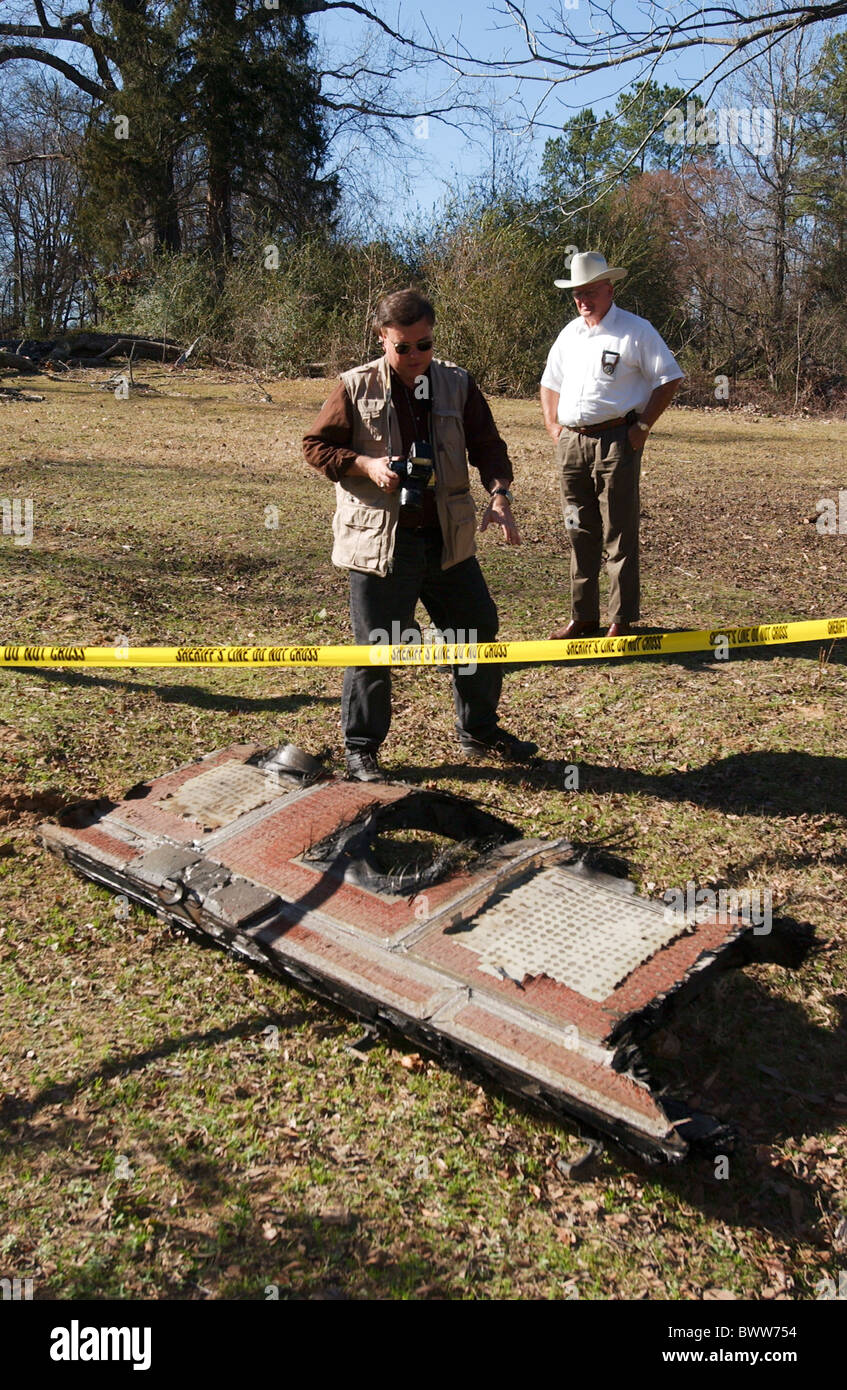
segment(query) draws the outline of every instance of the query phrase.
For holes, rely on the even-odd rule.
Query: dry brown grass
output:
[[[546,760],[533,770],[462,764],[455,751],[447,677],[424,671],[399,673],[386,764],[403,776],[473,795],[529,832],[616,844],[645,892],[687,882],[770,887],[776,910],[814,924],[825,949],[796,973],[760,965],[718,983],[655,1040],[653,1060],[676,1088],[740,1127],[743,1142],[724,1181],[704,1162],[653,1172],[610,1152],[585,1184],[566,1183],[554,1162],[579,1147],[579,1137],[385,1042],[361,1062],[344,1050],[359,1032],[354,1022],[224,957],[172,936],[138,910],[123,924],[110,897],[49,858],[33,841],[37,820],[78,797],[114,793],[236,737],[269,745],[289,740],[340,760],[339,671],[3,671],[0,861],[4,1025],[0,1275],[33,1276],[38,1296],[265,1297],[264,1292],[390,1297],[697,1297],[717,1287],[748,1298],[812,1298],[821,1273],[846,1263],[838,1227],[847,1210],[844,1187],[847,747],[843,642],[823,669],[814,648],[772,649],[722,663],[697,657],[515,669],[506,677],[503,723],[538,740]],[[298,439],[327,390],[323,381],[265,381],[272,405],[248,376],[143,371],[153,392],[118,401],[87,377],[45,385],[45,402],[1,404],[0,496],[34,498],[35,538],[29,549],[0,538],[4,639],[147,643],[348,640],[345,581],[328,562],[332,492],[301,463]],[[672,410],[649,443],[644,486],[644,619],[655,626],[695,627],[845,613],[845,537],[820,537],[806,518],[843,483],[845,424]],[[488,534],[479,545],[507,638],[542,636],[568,611],[567,566],[555,475],[535,402],[495,401],[495,412],[513,454],[523,548],[511,551]],[[566,765],[579,767],[579,790],[565,790]],[[279,508],[279,530],[265,528],[266,507]]]

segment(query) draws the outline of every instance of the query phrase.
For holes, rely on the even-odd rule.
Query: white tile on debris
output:
[[[175,794],[163,797],[156,805],[171,814],[187,817],[211,829],[223,827],[245,813],[279,797],[279,786],[275,780],[256,767],[238,762],[227,762],[186,781]]]
[[[502,978],[502,972],[521,982],[527,977],[547,975],[593,1001],[603,1001],[631,972],[687,929],[679,922],[666,922],[662,908],[582,878],[576,879],[557,867],[540,872],[477,915],[460,938],[463,945],[481,955],[479,970]]]

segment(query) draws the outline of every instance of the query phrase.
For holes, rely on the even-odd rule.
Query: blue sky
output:
[[[497,132],[498,126],[521,126],[521,105],[532,109],[544,89],[539,81],[479,80],[480,95],[489,106],[488,115],[472,129],[470,116],[456,111],[452,127],[431,118],[425,126],[405,125],[409,151],[390,160],[367,155],[366,162],[386,214],[396,198],[408,209],[416,205],[424,215],[446,196],[490,166],[492,141],[497,143],[500,161],[517,157],[531,174],[537,170],[546,138],[560,130],[562,122],[589,104],[599,113],[613,106],[619,93],[638,79],[641,73],[635,63],[570,83],[546,103],[536,128],[513,137]],[[393,28],[425,39],[428,27],[444,42],[457,37],[474,56],[491,59],[526,57],[525,40],[502,4],[478,0],[460,7],[448,0],[431,0],[426,6],[401,0],[397,3],[378,5],[378,11]],[[340,10],[320,17],[311,27],[335,58],[349,53],[363,41],[373,43],[373,29],[365,22]],[[714,60],[715,50],[696,47],[661,63],[654,76],[662,83],[677,84],[698,78]],[[444,91],[450,77],[446,70],[435,65],[424,73],[409,73],[398,79],[397,94],[411,109]],[[643,30],[647,5],[631,0],[615,0],[615,18]],[[579,8],[562,7],[566,18],[581,28],[592,20],[588,0],[579,0]],[[553,7],[540,4],[525,9],[531,23],[540,28]],[[408,177],[408,189],[398,187],[401,172]],[[403,220],[387,216],[386,221]]]

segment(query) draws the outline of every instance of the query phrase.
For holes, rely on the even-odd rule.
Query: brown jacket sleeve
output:
[[[353,406],[342,382],[338,382],[313,424],[303,439],[303,453],[307,462],[334,483],[347,471],[357,455],[350,445],[354,425]],[[471,375],[463,418],[469,464],[478,468],[483,486],[489,491],[494,478],[513,480],[513,471],[505,443],[499,434],[488,403]]]
[[[469,374],[469,387],[463,418],[469,464],[478,468],[483,486],[489,491],[493,480],[497,478],[509,481],[513,479],[513,467],[508,457],[507,446],[498,431],[489,405],[473,378]]]
[[[326,476],[331,481],[335,483],[349,468],[357,456],[351,446],[354,422],[352,403],[342,382],[339,382],[326,401],[311,427],[303,439],[303,453],[308,464]]]

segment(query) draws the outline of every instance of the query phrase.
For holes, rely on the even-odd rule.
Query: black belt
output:
[[[610,430],[618,428],[624,425],[631,426],[637,422],[638,416],[636,410],[632,410],[625,416],[612,419],[597,425],[587,426],[565,426],[569,431],[582,435],[597,437]]]

